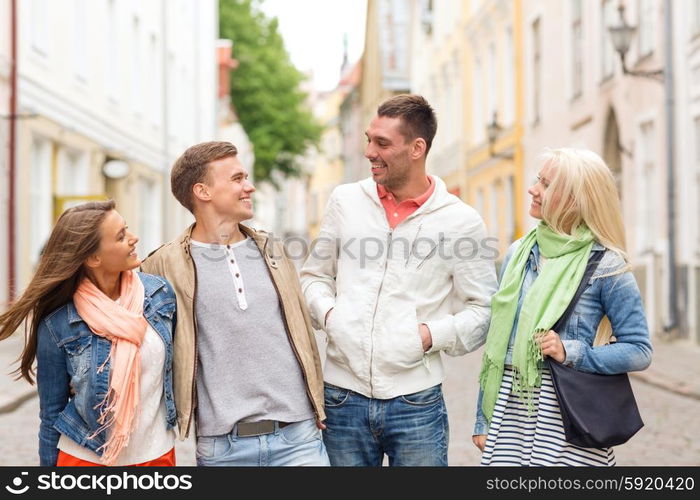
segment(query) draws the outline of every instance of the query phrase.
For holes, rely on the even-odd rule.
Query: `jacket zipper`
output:
[[[414,252],[416,245],[417,240],[422,228],[422,223],[420,223],[418,228],[414,237],[414,239],[408,254],[405,260],[405,266],[403,267],[407,268],[411,257]]]
[[[196,308],[197,276],[196,266],[189,247],[190,243],[188,241],[187,253],[191,261],[191,264],[194,271],[194,288],[192,300],[193,300],[192,314],[193,318],[194,346],[194,362],[193,364],[191,408],[188,417],[186,428],[185,439],[189,436],[191,421],[192,423],[192,417],[195,411],[196,389],[197,359],[198,361],[197,340],[197,331]]]
[[[420,261],[416,267],[417,270],[421,268],[427,260],[433,256],[436,252],[438,248],[438,247],[442,245],[444,241],[444,236],[440,235],[438,242],[424,258]]]
[[[303,364],[299,355],[293,339],[289,330],[288,323],[283,301],[277,285],[267,263],[267,247],[270,239],[266,239],[263,249],[263,257],[266,261],[266,267],[268,274],[277,294],[284,321],[285,331],[287,335],[288,339],[298,363],[304,380],[306,392],[313,409],[316,421],[320,423],[320,413],[310,391],[308,379]]]
[[[369,374],[370,392],[371,396],[373,397],[373,354],[374,340],[373,338],[379,299],[388,267],[389,255],[391,248],[393,237],[393,230],[390,230],[388,234],[388,240],[387,253],[382,277],[375,302],[375,306],[372,318],[372,325],[370,331],[370,337],[371,341],[370,352]]]

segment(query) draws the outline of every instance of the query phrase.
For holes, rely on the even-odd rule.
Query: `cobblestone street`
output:
[[[700,465],[700,440],[697,436],[697,417],[700,413],[700,401],[669,392],[633,379],[633,387],[646,425],[630,442],[615,449],[618,465]],[[477,389],[476,381],[481,356],[480,352],[457,358],[445,357],[448,375],[444,385],[450,420],[450,465],[478,465],[479,453],[471,442],[471,438]],[[37,450],[37,436],[39,425],[39,400],[35,397],[23,404],[12,413],[0,414],[0,465],[38,465]],[[194,465],[194,447],[192,439],[177,445],[177,465]]]

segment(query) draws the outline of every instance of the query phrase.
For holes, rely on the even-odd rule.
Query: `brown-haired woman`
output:
[[[9,337],[26,319],[28,332],[19,370],[22,376],[33,384],[33,361],[37,360],[36,378],[40,400],[39,456],[41,465],[175,465],[173,426],[176,418],[172,388],[172,333],[175,321],[175,295],[169,283],[163,278],[133,271],[141,264],[134,248],[139,239],[132,234],[111,201],[84,203],[67,210],[60,216],[46,245],[34,276],[24,293],[0,318],[0,340]]]

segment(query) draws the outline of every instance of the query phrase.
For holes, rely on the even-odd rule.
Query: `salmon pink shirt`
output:
[[[377,183],[377,192],[386,214],[387,220],[391,229],[393,229],[400,223],[413,213],[423,204],[428,200],[433,193],[435,188],[435,183],[430,176],[426,176],[430,186],[423,194],[418,197],[410,199],[397,203],[395,196],[381,185]]]

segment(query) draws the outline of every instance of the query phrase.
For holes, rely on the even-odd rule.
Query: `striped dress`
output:
[[[545,366],[543,370],[541,387],[534,390],[533,395],[534,409],[529,417],[526,405],[511,391],[513,379],[512,372],[507,369],[503,377],[489,429],[485,448],[482,457],[481,465],[510,466],[615,466],[615,458],[612,448],[599,449],[577,447],[566,442],[558,403],[549,371]]]

